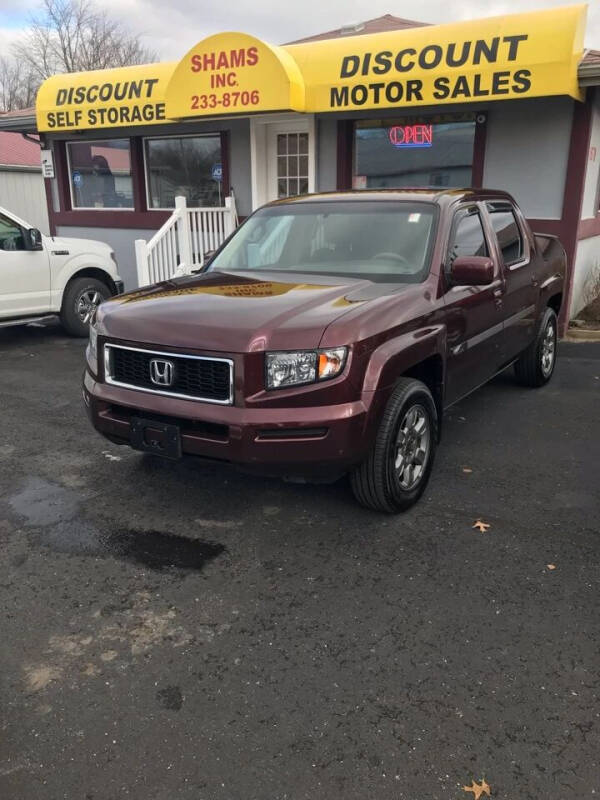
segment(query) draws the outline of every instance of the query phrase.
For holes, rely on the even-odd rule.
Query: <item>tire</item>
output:
[[[355,497],[360,504],[368,508],[385,513],[397,513],[407,509],[417,502],[427,485],[433,465],[438,435],[438,418],[434,400],[427,386],[418,380],[402,377],[398,382],[383,413],[371,452],[363,463],[356,467],[350,475],[351,486]],[[412,453],[414,457],[413,472],[414,483],[409,482],[410,474],[405,471],[413,462]],[[425,451],[420,464],[416,464],[418,450]],[[403,441],[398,440],[404,430]],[[414,474],[420,465],[419,474]],[[420,424],[424,420],[425,430]],[[414,411],[418,417],[411,416]]]
[[[556,361],[557,339],[557,316],[552,308],[546,308],[535,340],[522,354],[514,366],[515,374],[519,384],[530,387],[540,387],[546,384],[552,377]]]
[[[111,296],[108,286],[95,278],[82,277],[71,280],[65,289],[60,317],[61,323],[69,335],[77,337],[87,337],[89,332],[89,320],[94,309],[101,302]]]

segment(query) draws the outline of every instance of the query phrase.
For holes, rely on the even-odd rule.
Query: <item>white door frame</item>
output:
[[[252,196],[252,210],[275,198],[270,195],[268,167],[268,160],[271,156],[268,145],[270,125],[279,133],[288,132],[307,132],[309,136],[309,148],[308,152],[309,164],[309,193],[315,192],[316,183],[316,127],[314,114],[285,113],[281,114],[258,115],[250,117],[251,180]]]

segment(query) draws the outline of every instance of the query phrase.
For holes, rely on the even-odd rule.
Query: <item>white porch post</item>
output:
[[[135,240],[135,247],[136,263],[138,282],[139,286],[145,286],[151,284],[148,260],[148,249],[146,240],[140,239]]]
[[[226,210],[224,224],[224,232],[226,239],[235,230],[236,224],[237,214],[236,210],[235,199],[233,195],[232,195],[225,198],[225,206]]]
[[[182,274],[188,274],[193,267],[191,241],[191,232],[186,199],[183,195],[175,197],[175,206],[179,216],[177,227],[180,259],[179,270]]]

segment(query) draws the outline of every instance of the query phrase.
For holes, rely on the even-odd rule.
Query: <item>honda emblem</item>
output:
[[[174,375],[175,371],[173,362],[163,359],[151,359],[149,363],[150,375],[150,379],[152,383],[158,386],[168,387],[172,385],[174,381]]]

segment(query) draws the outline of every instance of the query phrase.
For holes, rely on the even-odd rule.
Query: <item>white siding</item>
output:
[[[595,100],[592,119],[592,126],[585,181],[582,211],[582,219],[586,219],[595,217],[598,211],[598,205],[600,201],[599,193],[600,173],[600,98],[598,95]]]
[[[557,97],[515,101],[490,103],[488,112],[487,135],[483,183],[486,188],[507,190],[513,195],[527,217],[535,219],[561,219],[574,101],[568,98]]]
[[[600,235],[581,240],[578,242],[574,268],[572,298],[569,314],[570,319],[574,319],[589,301],[588,293],[589,289],[589,283],[593,280],[595,275],[600,273]]]
[[[40,230],[45,234],[49,235],[49,227],[47,205],[43,179],[40,171],[26,171],[15,168],[8,168],[0,167],[0,205]]]
[[[127,290],[133,289],[138,286],[136,262],[135,257],[135,239],[142,239],[149,240],[154,234],[156,230],[136,229],[102,228],[78,226],[58,226],[57,235],[67,237],[90,239],[103,242],[110,245],[114,251],[117,259],[119,275],[123,278]]]
[[[590,283],[594,280],[594,276],[600,271],[600,235],[578,241],[574,268],[572,298],[570,310],[570,318],[574,319],[589,301]],[[592,117],[592,125],[584,187],[581,217],[582,220],[595,218],[599,212],[600,194],[600,97],[596,96]]]

